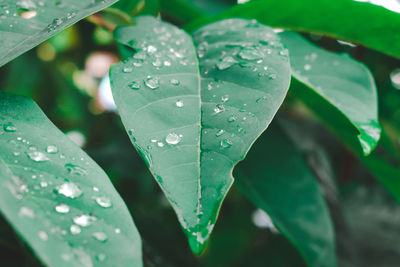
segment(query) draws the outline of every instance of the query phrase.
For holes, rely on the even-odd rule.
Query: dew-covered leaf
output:
[[[125,126],[136,148],[146,161],[150,170],[171,203],[188,238],[193,251],[198,253],[202,251],[215,223],[222,202],[233,181],[232,170],[235,164],[244,158],[251,145],[269,124],[286,95],[290,79],[290,69],[287,51],[271,28],[262,25],[254,21],[235,19],[226,20],[206,26],[194,33],[194,41],[197,46],[198,61],[195,48],[189,35],[173,26],[150,17],[141,17],[137,20],[138,26],[123,27],[116,30],[116,38],[122,43],[135,49],[137,53],[111,68],[111,84],[115,101]]]
[[[47,0],[4,0],[0,2],[0,67],[11,60],[49,38],[55,34],[84,18],[116,2],[118,0],[65,0],[61,1]]]
[[[85,153],[55,127],[32,100],[23,97],[0,93],[0,211],[46,266],[141,266],[141,240],[126,206],[102,169]]]
[[[333,106],[347,118],[350,122],[358,131],[358,140],[365,155],[370,154],[379,141],[381,129],[378,121],[377,92],[373,77],[369,70],[362,64],[354,60],[346,54],[338,54],[326,51],[313,45],[296,33],[286,31],[279,34],[290,51],[290,59],[292,71],[292,76],[318,96],[314,105],[324,105],[328,104]],[[297,94],[306,104],[314,100],[307,94],[301,94]]]
[[[400,58],[400,35],[397,30],[400,26],[400,11],[397,7],[397,13],[378,5],[390,4],[394,1],[338,0],[304,0],[300,1],[296,0],[253,0],[243,4],[237,5],[217,16],[209,18],[201,18],[187,25],[187,29],[191,31],[205,24],[225,18],[235,17],[256,19],[265,24],[274,27],[325,35],[338,39],[361,44],[365,46],[395,57]],[[377,5],[370,3],[372,2],[377,3]]]
[[[336,266],[335,243],[334,230],[327,206],[320,191],[318,184],[302,158],[301,154],[282,131],[275,124],[259,139],[246,158],[235,170],[236,182],[245,195],[258,207],[266,212],[272,220],[275,227],[293,243],[309,266]]]

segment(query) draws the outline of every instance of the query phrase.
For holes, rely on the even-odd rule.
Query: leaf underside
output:
[[[64,29],[72,25],[82,19],[116,2],[118,0],[71,0],[65,1],[43,0],[39,1],[27,0],[3,0],[0,4],[0,66],[3,65]]]
[[[279,231],[288,238],[299,251],[309,266],[336,266],[335,239],[333,226],[328,209],[315,178],[310,171],[303,159],[301,154],[281,129],[274,124],[257,142],[256,146],[251,150],[245,160],[235,170],[236,181],[239,187],[256,206],[266,211]]]
[[[194,42],[197,46],[198,58],[191,37],[181,30],[171,25],[150,17],[138,17],[136,26],[118,28],[115,33],[116,39],[123,44],[134,49],[136,53],[124,61],[112,67],[110,74],[113,96],[125,126],[135,147],[147,162],[150,170],[172,205],[195,253],[201,253],[214,226],[222,202],[233,181],[232,170],[235,164],[244,158],[251,145],[266,128],[284,99],[290,82],[290,69],[287,52],[273,30],[254,21],[235,19],[226,20],[209,25],[194,33]]]
[[[126,206],[102,169],[86,154],[52,124],[33,101],[29,99],[0,92],[0,211],[46,266],[142,266],[141,255],[141,240]]]
[[[378,121],[377,92],[373,77],[369,70],[362,64],[354,60],[346,54],[338,54],[324,50],[313,45],[298,34],[293,32],[285,31],[279,34],[290,51],[290,59],[293,77],[306,86],[308,90],[317,95],[318,101],[315,105],[327,104],[331,105],[345,116],[358,132],[357,137],[362,149],[364,156],[370,154],[376,146],[380,138],[381,128]],[[309,103],[313,99],[308,95],[297,94],[305,103]]]

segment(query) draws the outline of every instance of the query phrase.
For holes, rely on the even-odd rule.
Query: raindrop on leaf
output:
[[[168,144],[173,145],[177,144],[181,141],[181,137],[175,133],[171,133],[167,135],[166,139],[165,139]]]
[[[86,227],[90,225],[97,220],[97,218],[93,216],[87,214],[84,214],[77,216],[73,218],[73,222],[77,225],[79,226]]]
[[[33,161],[38,162],[44,162],[49,161],[49,159],[43,152],[35,151],[33,152],[31,152],[27,153],[28,157]]]
[[[83,193],[79,187],[75,184],[71,182],[66,182],[68,183],[63,183],[63,184],[57,187],[57,192],[62,195],[69,198],[74,199],[82,195]]]
[[[159,88],[160,85],[159,80],[158,78],[150,76],[147,76],[145,80],[144,81],[145,85],[149,88],[154,90],[155,89]]]

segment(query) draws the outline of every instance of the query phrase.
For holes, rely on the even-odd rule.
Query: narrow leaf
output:
[[[226,20],[209,25],[194,33],[194,40],[198,47],[200,66],[197,59],[195,48],[189,35],[173,26],[150,17],[142,17],[137,20],[138,26],[123,27],[116,30],[116,38],[122,43],[135,49],[137,53],[111,69],[111,84],[115,101],[125,126],[137,150],[147,162],[150,170],[171,203],[188,237],[192,250],[197,253],[201,253],[214,226],[222,202],[233,181],[231,173],[235,164],[244,158],[252,143],[267,127],[284,99],[289,85],[290,73],[287,51],[280,42],[279,38],[271,29],[256,22],[238,19]]]
[[[288,238],[299,251],[309,266],[336,266],[335,241],[333,225],[326,205],[317,182],[306,165],[300,153],[283,132],[278,127],[273,126],[257,141],[257,145],[252,149],[246,159],[235,170],[236,181],[239,187],[256,206],[264,210],[268,214],[279,231]]]
[[[72,25],[78,21],[116,2],[118,0],[71,0],[65,1],[43,0],[39,1],[29,0],[3,0],[0,4],[0,67],[16,57],[41,43],[62,30]]]
[[[141,266],[141,240],[126,206],[102,169],[86,154],[53,125],[34,102],[26,98],[7,94],[0,91],[0,211],[46,266]]]
[[[290,57],[292,72],[292,76],[319,97],[314,97],[317,102],[313,105],[331,105],[344,115],[355,128],[358,132],[358,139],[364,153],[366,155],[370,154],[379,141],[381,129],[378,121],[377,92],[373,77],[369,70],[362,64],[352,59],[346,54],[338,54],[326,51],[313,45],[296,33],[286,31],[279,34],[290,51]],[[307,95],[309,94],[294,94],[306,103],[314,100]]]
[[[187,26],[187,30],[193,30],[203,25],[220,19],[234,17],[249,18],[253,18],[272,27],[284,28],[291,30],[310,32],[325,35],[355,43],[359,43],[365,46],[395,57],[400,58],[400,35],[398,29],[400,26],[400,14],[384,8],[380,6],[372,4],[367,1],[345,0],[337,0],[333,2],[330,0],[305,0],[301,1],[293,0],[254,0],[243,4],[237,5],[229,10],[213,18],[203,18],[196,21]]]

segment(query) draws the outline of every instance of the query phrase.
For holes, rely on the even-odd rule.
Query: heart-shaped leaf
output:
[[[313,45],[296,33],[286,31],[279,34],[290,51],[290,59],[292,71],[292,76],[308,88],[301,90],[294,90],[295,95],[301,98],[301,100],[310,105],[324,105],[328,104],[334,107],[345,116],[358,132],[358,139],[364,153],[366,155],[370,154],[379,141],[381,129],[378,120],[377,92],[373,77],[369,70],[362,64],[352,59],[346,54],[338,54],[326,51]],[[314,96],[310,96],[310,94],[317,94]]]
[[[254,21],[235,19],[226,20],[206,26],[194,33],[200,65],[196,56],[196,50],[189,35],[173,26],[150,17],[141,17],[137,19],[138,26],[123,27],[116,30],[116,38],[122,43],[135,49],[136,54],[111,68],[111,84],[115,101],[125,126],[137,150],[147,162],[150,170],[163,190],[176,212],[180,222],[188,237],[192,250],[200,254],[214,226],[222,202],[233,181],[232,170],[235,164],[244,158],[251,145],[270,123],[286,94],[290,79],[290,68],[288,60],[288,53],[273,30]]]
[[[257,145],[250,151],[246,159],[235,170],[236,181],[239,187],[256,206],[266,211],[279,231],[288,238],[299,251],[309,266],[336,266],[335,243],[334,231],[328,208],[320,191],[318,184],[302,158],[300,153],[281,129],[275,125],[269,128],[267,132],[257,141]]]
[[[118,0],[71,0],[65,1],[43,0],[39,1],[33,0],[2,0],[0,4],[0,67],[16,57],[34,47],[64,29],[84,18],[116,2]]]
[[[46,266],[141,266],[141,240],[131,217],[123,201],[102,169],[86,154],[54,126],[46,117],[34,102],[26,98],[7,94],[0,91],[0,211]]]

